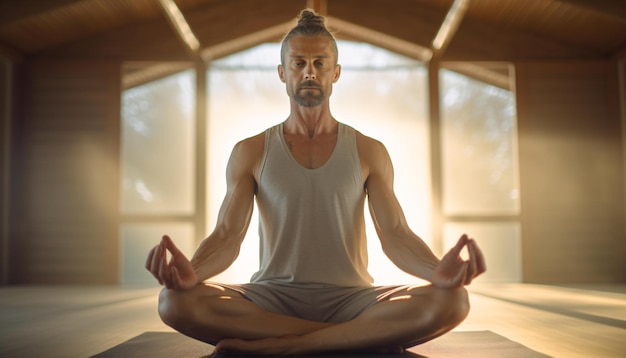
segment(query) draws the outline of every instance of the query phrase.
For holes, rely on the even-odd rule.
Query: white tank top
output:
[[[367,271],[367,247],[364,220],[364,209],[365,193],[354,128],[339,123],[337,142],[331,157],[323,166],[313,169],[304,168],[291,155],[283,136],[283,123],[267,129],[264,152],[259,172],[259,180],[256,200],[259,211],[260,269],[251,278],[252,282],[270,281],[299,284],[314,284],[344,286],[371,286],[373,280]]]

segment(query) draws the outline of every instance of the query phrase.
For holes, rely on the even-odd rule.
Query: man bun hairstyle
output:
[[[317,15],[314,11],[307,9],[302,10],[298,17],[298,21],[297,26],[293,29],[300,28],[304,32],[308,31],[311,32],[323,31],[327,31],[325,24],[325,19],[322,15]]]
[[[284,37],[281,44],[281,62],[284,66],[285,57],[288,46],[289,39],[295,36],[324,36],[330,38],[332,41],[333,50],[335,54],[335,59],[338,60],[338,51],[336,41],[334,35],[326,26],[324,17],[315,13],[312,9],[303,9],[297,17],[298,20],[296,26],[291,29]]]

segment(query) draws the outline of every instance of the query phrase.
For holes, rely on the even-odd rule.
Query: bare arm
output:
[[[238,256],[240,247],[248,227],[253,209],[253,203],[256,187],[256,172],[264,144],[264,136],[259,135],[238,143],[233,150],[226,170],[227,184],[227,191],[219,213],[215,230],[201,244],[191,260],[187,259],[178,249],[168,236],[164,236],[160,244],[153,248],[150,252],[146,263],[146,267],[160,283],[170,289],[188,289],[226,270]],[[167,252],[171,253],[171,260],[167,261]]]
[[[436,267],[439,263],[439,259],[435,256],[425,242],[410,229],[393,189],[393,169],[391,160],[385,148],[380,142],[360,136],[359,145],[359,151],[362,163],[367,176],[366,187],[371,215],[384,252],[393,263],[407,273],[432,282],[433,275]]]
[[[226,270],[235,260],[239,253],[240,247],[248,228],[252,214],[254,197],[256,186],[255,173],[258,161],[258,154],[263,152],[257,149],[259,137],[255,137],[246,141],[238,143],[234,148],[228,163],[226,176],[227,182],[227,191],[219,212],[215,229],[200,245],[191,261],[192,265],[198,276],[200,282],[210,278]]]
[[[393,190],[393,169],[390,157],[382,144],[369,138],[359,135],[358,140],[359,152],[366,182],[370,211],[384,252],[396,266],[408,273],[426,280],[439,287],[446,288],[460,287],[471,283],[474,278],[486,271],[486,265],[481,251],[474,240],[462,235],[455,246],[451,249],[439,260],[421,238],[414,234],[408,226],[403,212]],[[463,260],[459,254],[464,248],[468,248],[469,260]]]

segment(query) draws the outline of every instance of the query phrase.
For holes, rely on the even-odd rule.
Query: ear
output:
[[[277,67],[278,72],[281,82],[286,83],[284,69],[282,65],[280,63]]]
[[[333,79],[333,83],[336,83],[338,80],[340,76],[341,72],[341,66],[342,65],[338,64],[336,65],[335,66],[334,76]]]

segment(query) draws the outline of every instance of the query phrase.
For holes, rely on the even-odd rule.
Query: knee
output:
[[[192,306],[189,301],[189,295],[185,292],[166,289],[164,288],[159,295],[158,312],[161,319],[164,323],[173,328],[177,328],[181,323],[187,321],[187,318],[193,313],[189,312]]]
[[[461,287],[462,288],[450,289],[446,289],[434,288],[433,298],[434,302],[433,319],[437,320],[442,326],[452,328],[458,325],[468,316],[470,308],[468,293],[465,288]]]
[[[201,285],[193,289],[182,291],[163,289],[159,296],[158,311],[160,317],[165,324],[179,331],[186,330],[190,327],[201,325],[207,328],[216,327],[223,325],[226,318],[231,316],[228,301],[222,298],[226,296],[220,296]]]

